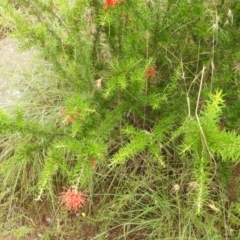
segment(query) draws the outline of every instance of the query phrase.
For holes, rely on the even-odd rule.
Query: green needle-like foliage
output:
[[[58,197],[64,188],[82,191],[89,197],[87,213],[92,224],[102,223],[98,230],[99,238],[111,227],[120,227],[118,236],[110,239],[132,239],[133,235],[147,239],[227,239],[231,236],[236,237],[240,222],[234,220],[239,213],[237,198],[238,163],[240,154],[239,119],[239,75],[240,70],[239,22],[238,12],[240,3],[229,1],[211,1],[131,0],[119,1],[85,0],[79,1],[53,0],[5,0],[0,3],[0,26],[9,27],[9,35],[17,39],[22,49],[33,49],[49,66],[38,65],[33,76],[26,75],[27,83],[18,108],[0,112],[1,153],[0,175],[2,179],[0,201],[8,200],[8,207],[18,203],[22,208],[34,200],[41,200],[51,204],[55,222],[59,215]],[[63,239],[69,238],[64,234]]]

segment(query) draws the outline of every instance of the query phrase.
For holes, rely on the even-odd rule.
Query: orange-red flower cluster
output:
[[[73,189],[68,189],[67,191],[60,193],[61,202],[68,211],[72,211],[75,213],[80,209],[85,206],[86,202],[87,202],[87,198],[85,194],[81,192],[79,192]]]
[[[147,67],[145,74],[145,78],[149,78],[155,76],[157,72],[156,69],[156,67],[149,67],[148,69]]]
[[[67,110],[68,109],[63,109],[61,113],[60,114],[61,118],[63,116],[67,116],[65,120],[65,122],[67,126],[71,124],[77,119],[79,119],[84,120],[82,116],[78,113],[76,112],[72,114],[69,114]]]
[[[106,8],[110,7],[108,6],[115,7],[115,4],[120,2],[124,2],[126,0],[104,0],[105,5],[105,9]]]

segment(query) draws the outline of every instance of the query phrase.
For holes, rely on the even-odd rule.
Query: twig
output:
[[[202,90],[203,81],[204,77],[205,67],[203,66],[201,77],[199,89],[197,101],[196,105],[195,114],[196,119],[198,124],[203,141],[206,148],[208,152],[211,159],[213,160],[215,167],[213,176],[210,181],[210,183],[216,174],[216,167],[217,169],[216,161],[209,148],[208,145],[204,132],[202,128],[198,114],[199,105],[201,92]]]

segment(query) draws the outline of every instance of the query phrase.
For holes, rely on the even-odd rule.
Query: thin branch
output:
[[[210,181],[210,183],[216,174],[217,168],[217,166],[216,161],[209,148],[208,145],[204,132],[202,128],[198,114],[199,105],[202,88],[203,82],[204,77],[205,67],[203,66],[201,77],[199,89],[197,101],[196,105],[195,114],[196,119],[198,124],[203,141],[206,148],[211,159],[213,160],[214,164],[215,167],[213,176]]]

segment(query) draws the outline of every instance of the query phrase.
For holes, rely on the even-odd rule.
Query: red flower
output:
[[[61,202],[68,211],[72,211],[75,213],[80,209],[85,206],[87,199],[86,195],[83,193],[73,189],[68,189],[67,191],[60,193]]]
[[[64,121],[66,124],[68,126],[73,123],[76,119],[79,119],[84,120],[83,118],[79,113],[75,112],[72,114],[68,113],[68,110],[67,109],[63,109],[61,113],[59,114],[62,118],[62,116],[67,116]]]
[[[109,6],[114,7],[116,3],[122,2],[125,0],[104,0],[105,5],[106,4],[105,8],[108,8]]]
[[[147,69],[145,73],[145,78],[149,78],[155,76],[157,72],[156,69],[156,67],[151,67],[147,68]]]

